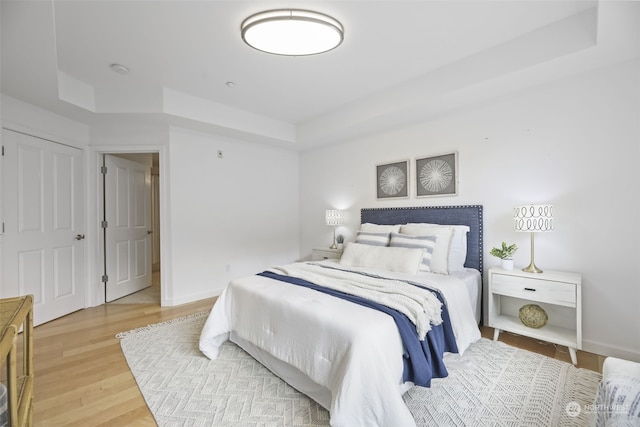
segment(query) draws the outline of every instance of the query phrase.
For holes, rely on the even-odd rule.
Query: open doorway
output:
[[[114,304],[161,304],[160,259],[160,170],[158,153],[110,153],[104,155],[104,167],[103,191],[104,239],[104,255],[105,301]],[[120,206],[131,205],[130,222],[121,219],[127,217],[126,210]]]

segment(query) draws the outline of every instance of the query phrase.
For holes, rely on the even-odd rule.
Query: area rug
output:
[[[204,312],[187,317],[118,334],[125,357],[144,397],[159,426],[329,426],[329,412],[278,378],[233,343],[225,342],[216,361],[209,360],[198,349],[199,334],[208,313]],[[481,339],[470,347],[463,356],[447,355],[445,362],[449,371],[449,378],[433,380],[431,388],[413,387],[403,397],[419,426],[588,426],[590,415],[588,409],[593,402],[601,376],[593,371],[577,368],[567,363],[486,339]]]

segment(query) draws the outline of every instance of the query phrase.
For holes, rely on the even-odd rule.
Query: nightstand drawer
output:
[[[323,249],[316,248],[312,250],[312,261],[318,261],[330,259],[340,259],[342,254],[342,249],[329,249],[331,248]]]
[[[492,293],[498,294],[535,301],[557,304],[574,307],[576,304],[576,284],[560,282],[521,277],[517,277],[498,274],[494,274],[492,280]]]

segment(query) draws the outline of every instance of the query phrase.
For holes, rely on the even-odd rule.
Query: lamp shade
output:
[[[553,205],[525,205],[514,207],[514,230],[520,232],[549,232],[553,231]]]
[[[341,210],[326,210],[325,216],[326,220],[326,224],[332,226],[336,226],[343,225],[344,217],[344,212]]]

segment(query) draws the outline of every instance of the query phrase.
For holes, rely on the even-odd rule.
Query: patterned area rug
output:
[[[217,360],[211,361],[198,351],[199,334],[208,312],[119,334],[123,352],[141,391],[159,426],[329,426],[328,411],[278,378],[233,343],[225,343]],[[481,339],[470,347],[463,356],[447,355],[445,360],[450,373],[449,378],[434,380],[431,388],[413,387],[403,396],[419,426],[588,426],[590,413],[582,408],[593,403],[600,375],[592,371],[577,368],[567,363],[486,339]]]

